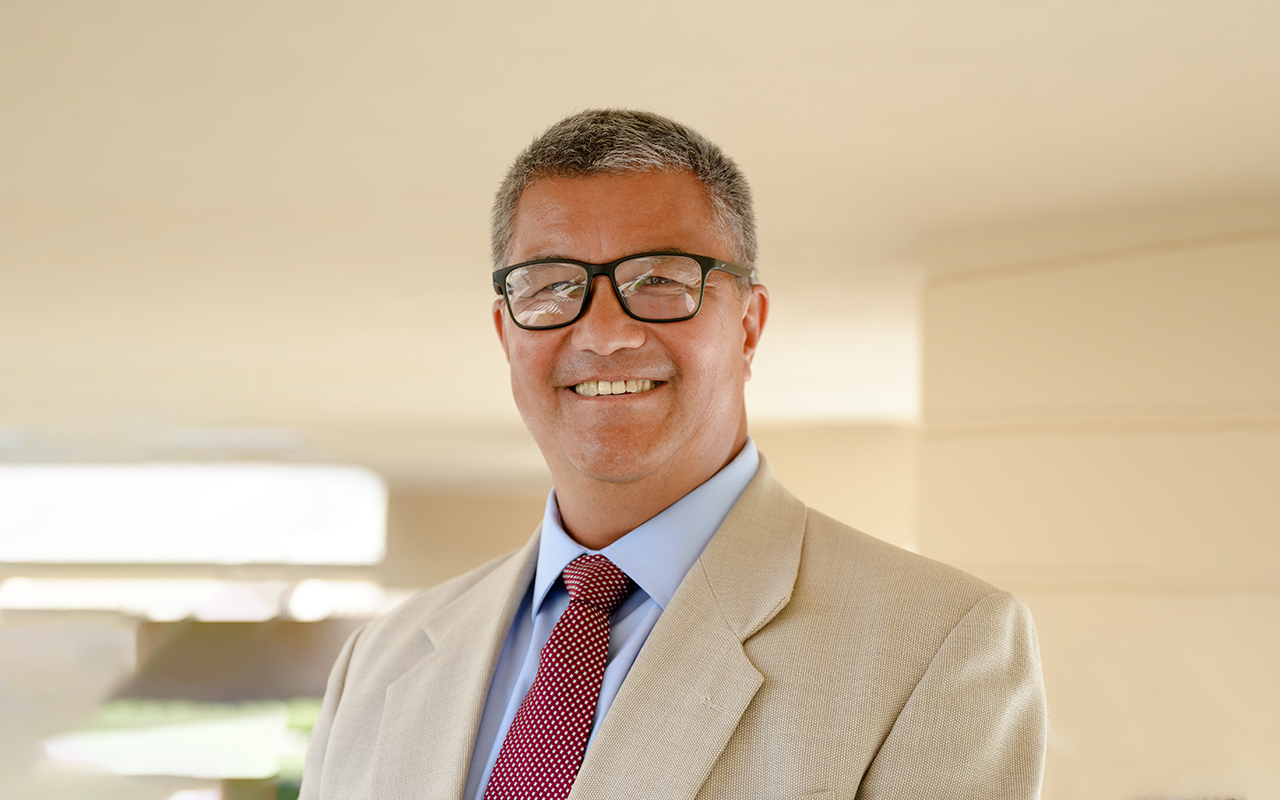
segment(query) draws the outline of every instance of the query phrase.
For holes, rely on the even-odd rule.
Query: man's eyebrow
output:
[[[561,260],[575,260],[557,251],[544,251],[546,252],[533,253],[530,257],[523,259],[523,261]],[[522,262],[514,262],[517,263],[524,263]]]
[[[525,263],[535,261],[555,260],[572,261],[582,261],[554,250],[549,250],[536,253],[516,263]],[[691,251],[679,246],[669,246],[665,247],[656,247],[628,254],[622,259],[653,253],[669,253],[693,255]],[[600,263],[598,262],[581,262],[585,263]]]

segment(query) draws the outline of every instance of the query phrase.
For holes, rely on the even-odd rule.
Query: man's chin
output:
[[[603,483],[622,485],[631,484],[644,480],[659,471],[657,467],[652,467],[646,463],[640,463],[636,458],[616,457],[612,458],[596,457],[592,458],[575,459],[574,467],[578,473],[587,478]]]
[[[575,448],[567,454],[570,467],[582,476],[599,482],[615,484],[627,484],[645,480],[661,470],[679,448],[639,443],[632,440],[610,440],[606,439]]]

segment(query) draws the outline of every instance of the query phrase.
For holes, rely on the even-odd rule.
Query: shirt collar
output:
[[[553,488],[549,494],[544,513],[534,587],[533,614],[537,613],[565,566],[582,554],[597,552],[606,556],[635,582],[637,586],[664,609],[678,586],[759,468],[759,454],[749,436],[743,449],[732,461],[704,483],[669,507],[600,551],[589,550],[572,539],[563,529]]]

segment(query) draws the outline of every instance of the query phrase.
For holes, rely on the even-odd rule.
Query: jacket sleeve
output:
[[[988,800],[1033,800],[1040,796],[1048,721],[1036,632],[1027,608],[1008,592],[995,592],[979,600],[948,635],[901,711],[863,779],[857,797],[861,800],[925,800],[929,798]]]
[[[320,800],[324,762],[328,746],[329,736],[343,691],[348,668],[357,638],[364,629],[360,628],[349,637],[339,654],[329,676],[319,717],[312,731],[308,746],[299,800]]]

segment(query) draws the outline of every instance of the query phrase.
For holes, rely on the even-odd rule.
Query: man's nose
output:
[[[603,355],[608,355],[618,350],[638,347],[644,342],[645,332],[643,323],[631,318],[622,307],[607,276],[597,276],[593,282],[591,302],[587,310],[572,326],[572,344],[579,349]]]

